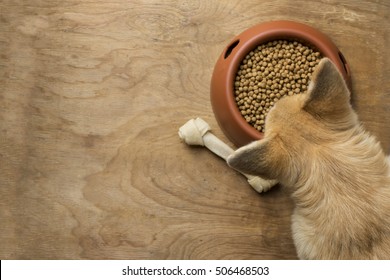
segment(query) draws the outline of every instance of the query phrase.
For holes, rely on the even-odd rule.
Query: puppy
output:
[[[292,227],[293,237],[298,256],[302,259],[390,259],[390,161],[385,155],[378,141],[364,130],[350,104],[350,93],[343,78],[330,60],[325,57],[316,68],[306,94],[286,97],[277,102],[267,115],[264,138],[239,149],[228,158],[228,164],[239,171],[271,179],[276,179],[289,190],[296,207],[292,216]]]

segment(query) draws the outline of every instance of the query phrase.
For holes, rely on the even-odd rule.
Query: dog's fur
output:
[[[265,178],[278,179],[281,184],[289,189],[296,206],[292,218],[293,237],[299,258],[306,259],[390,259],[390,161],[386,157],[378,141],[362,128],[355,113],[350,104],[350,93],[341,75],[329,59],[322,59],[314,72],[307,94],[286,97],[277,102],[267,116],[265,134],[263,139],[252,143],[239,149],[228,158],[228,165],[245,173],[261,176]]]

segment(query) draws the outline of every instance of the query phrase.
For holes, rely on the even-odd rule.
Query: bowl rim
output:
[[[225,91],[222,95],[227,110],[230,114],[229,121],[234,121],[236,127],[246,134],[245,138],[254,140],[258,140],[263,137],[263,133],[259,131],[246,121],[239,110],[234,97],[234,80],[240,64],[247,54],[259,45],[272,41],[279,40],[295,40],[314,49],[319,51],[323,57],[328,57],[337,67],[343,76],[349,88],[351,88],[349,67],[344,57],[328,36],[316,29],[303,23],[282,20],[284,21],[272,21],[258,24],[246,30],[237,36],[225,47],[218,60],[213,72],[212,83],[217,79],[216,75],[222,74],[225,76],[223,80]],[[228,131],[224,126],[224,122],[219,119],[216,101],[213,97],[217,93],[212,84],[211,91],[211,101],[214,113],[218,123],[228,138],[237,146],[241,146],[250,142],[238,140],[240,137]],[[218,63],[224,64],[223,71],[217,71]],[[228,115],[226,112],[222,114],[226,117]]]

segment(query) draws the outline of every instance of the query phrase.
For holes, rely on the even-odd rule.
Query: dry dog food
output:
[[[305,45],[295,41],[277,40],[260,45],[246,56],[241,63],[235,78],[234,85],[235,100],[240,111],[245,120],[259,131],[264,133],[264,125],[266,116],[272,106],[280,99],[284,96],[305,93],[312,73],[315,67],[319,62],[322,57],[319,52]]]

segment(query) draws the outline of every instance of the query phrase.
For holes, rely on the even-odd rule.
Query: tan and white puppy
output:
[[[341,75],[331,61],[325,58],[321,60],[314,73],[307,94],[286,97],[277,102],[267,116],[265,134],[263,139],[252,143],[239,149],[228,158],[228,165],[242,172],[277,180],[291,191],[292,198],[296,204],[292,219],[293,237],[299,258],[306,259],[390,259],[390,161],[385,155],[378,141],[364,130],[350,104],[350,93]]]

